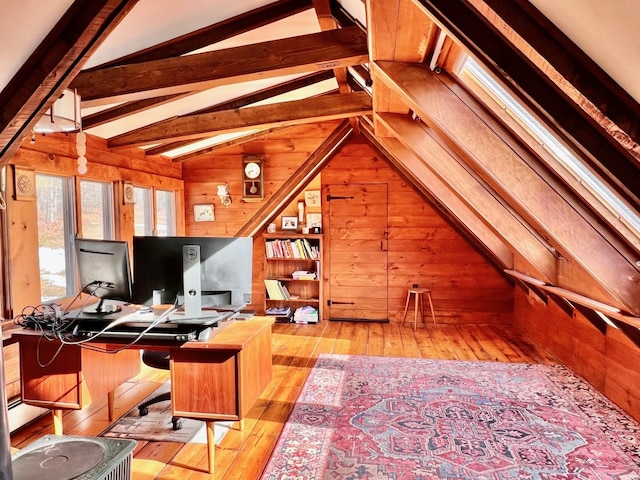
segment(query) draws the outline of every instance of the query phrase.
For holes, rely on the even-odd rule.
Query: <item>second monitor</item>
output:
[[[202,307],[210,307],[222,309],[238,309],[251,302],[253,243],[251,237],[166,237],[136,236],[133,240],[133,298],[135,303],[149,305],[164,303],[173,303],[178,299],[178,303],[188,305],[190,291],[185,292],[184,284],[185,278],[184,246],[199,246],[199,282],[194,282],[201,291]]]

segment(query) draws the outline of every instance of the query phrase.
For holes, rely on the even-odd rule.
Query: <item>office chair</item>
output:
[[[165,370],[170,370],[170,361],[169,352],[165,351],[143,350],[142,357],[143,362],[150,367]],[[155,396],[145,401],[138,406],[139,414],[141,417],[147,415],[149,406],[163,401],[170,401],[171,397],[171,392],[167,392]],[[173,415],[172,420],[173,430],[180,430],[182,427],[182,419]]]

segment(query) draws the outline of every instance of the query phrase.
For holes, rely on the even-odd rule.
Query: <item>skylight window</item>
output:
[[[461,66],[458,74],[462,80],[471,79],[490,96],[503,109],[530,134],[533,139],[554,157],[558,164],[550,165],[560,176],[567,172],[583,187],[583,191],[578,192],[583,199],[593,205],[594,200],[607,209],[610,215],[603,215],[612,226],[623,235],[630,232],[633,236],[632,241],[636,245],[640,238],[640,216],[624,202],[597,176],[567,148],[539,121],[526,109],[472,58],[468,56]],[[597,210],[603,213],[601,208],[596,205]],[[562,168],[565,172],[560,172],[558,167]]]

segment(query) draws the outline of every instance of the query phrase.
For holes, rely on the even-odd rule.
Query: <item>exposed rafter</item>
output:
[[[312,8],[311,0],[280,0],[269,4],[181,36],[152,46],[148,48],[103,64],[91,70],[175,57],[186,54],[274,22]]]
[[[312,34],[179,57],[84,72],[77,76],[72,84],[80,93],[85,105],[96,105],[107,102],[127,101],[155,96],[206,89],[234,83],[287,75],[311,73],[327,69],[367,63],[368,59],[365,35],[357,26]],[[256,52],[260,52],[263,61],[256,63]]]
[[[276,104],[257,106],[178,118],[112,138],[108,142],[109,147],[143,146],[170,139],[192,139],[210,136],[214,132],[219,134],[266,128],[324,121],[370,114],[372,110],[371,99],[366,92],[357,92],[353,93],[328,95]]]
[[[96,0],[94,1],[76,1],[46,37],[40,45],[0,94],[0,165],[6,164],[44,112],[50,107],[79,72],[86,61],[96,48],[111,32],[137,2],[139,0]]]
[[[283,82],[273,87],[257,91],[251,94],[247,95],[194,112],[185,116],[229,110],[245,107],[252,104],[287,93],[333,78],[333,74],[331,70],[326,70],[285,82]],[[175,149],[188,145],[192,141],[188,140],[187,141],[169,142],[163,144],[149,149],[145,152],[148,155],[162,154]]]
[[[505,82],[521,100],[530,105],[552,126],[561,134],[584,151],[586,160],[615,186],[621,194],[634,204],[638,204],[640,197],[640,183],[635,180],[640,177],[640,163],[627,146],[622,144],[589,117],[567,94],[563,92],[529,59],[510,42],[483,16],[465,0],[416,0],[437,24],[459,42],[488,68]]]
[[[440,79],[423,65],[382,61],[376,63],[376,69],[387,86],[405,97],[409,107],[414,111],[455,151],[477,171],[481,173],[490,186],[515,209],[538,231],[544,233],[558,250],[589,272],[595,282],[612,295],[623,308],[634,313],[640,310],[640,300],[637,296],[636,284],[640,284],[640,275],[635,267],[610,244],[604,240],[596,228],[597,221],[579,215],[568,200],[569,194],[555,191],[512,150],[473,110],[452,93]]]

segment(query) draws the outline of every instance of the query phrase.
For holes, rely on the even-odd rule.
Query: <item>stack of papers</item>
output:
[[[292,273],[292,277],[297,280],[315,280],[317,277],[316,272],[307,271],[299,270],[300,271],[295,271]]]
[[[295,323],[303,324],[318,323],[318,312],[316,308],[307,305],[302,307],[297,308],[294,314],[293,321]]]

